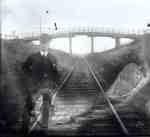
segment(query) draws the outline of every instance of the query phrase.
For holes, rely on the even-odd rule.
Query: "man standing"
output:
[[[35,87],[39,87],[34,89],[36,89],[36,91],[30,91],[31,93],[34,92],[34,94],[39,94],[38,91],[43,97],[43,103],[42,120],[42,124],[46,129],[48,125],[49,111],[50,105],[53,109],[53,107],[51,104],[51,99],[53,95],[52,91],[53,91],[54,88],[56,88],[57,79],[58,75],[57,68],[57,61],[55,57],[51,54],[48,52],[48,48],[49,48],[47,43],[46,40],[42,39],[41,40],[40,51],[31,55],[27,59],[23,64],[22,68],[26,75],[31,78],[34,82],[35,84],[36,82]]]

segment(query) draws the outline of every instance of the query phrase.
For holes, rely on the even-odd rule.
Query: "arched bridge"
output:
[[[91,38],[91,52],[95,51],[94,50],[94,38],[97,37],[109,37],[115,39],[115,43],[116,47],[119,47],[120,45],[120,38],[127,38],[135,40],[142,38],[143,34],[144,34],[144,30],[117,30],[112,28],[96,27],[72,27],[68,28],[58,28],[58,30],[52,30],[45,32],[43,31],[41,35],[39,34],[41,33],[29,33],[18,35],[19,38],[24,38],[22,39],[30,41],[37,40],[41,40],[41,42],[44,41],[44,43],[48,42],[53,39],[60,38],[68,38],[69,42],[69,45],[70,53],[72,53],[72,37],[76,36],[77,35],[85,35]]]

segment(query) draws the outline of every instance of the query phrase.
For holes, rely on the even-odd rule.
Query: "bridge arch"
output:
[[[52,31],[48,34],[50,39],[61,38],[68,38],[69,44],[69,51],[71,55],[72,53],[72,39],[76,36],[85,36],[85,35],[89,37],[91,41],[91,53],[95,52],[94,51],[94,38],[99,37],[109,37],[114,39],[115,41],[115,48],[120,47],[121,43],[120,39],[122,38],[131,39],[133,40],[140,39],[143,34],[143,31],[141,30],[117,30],[110,28],[93,27],[78,27],[74,28],[61,28],[56,31]]]
[[[114,39],[115,41],[115,47],[120,47],[120,39],[122,38],[126,38],[134,40],[139,39],[143,36],[143,30],[116,30],[112,28],[96,27],[88,27],[80,26],[82,27],[66,28],[58,28],[58,30],[52,30],[49,32],[43,32],[42,34],[46,40],[47,41],[47,45],[52,39],[61,38],[68,38],[69,44],[69,51],[72,55],[72,38],[78,35],[83,36],[81,35],[88,36],[91,40],[91,51],[93,54],[94,50],[94,38],[97,37],[109,37]],[[39,39],[43,36],[39,36],[39,34],[36,34],[32,33],[32,36],[24,37],[24,39],[29,40],[34,40]]]

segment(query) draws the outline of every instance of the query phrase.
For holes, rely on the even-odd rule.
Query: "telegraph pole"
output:
[[[42,15],[40,13],[40,36],[39,38],[40,42],[40,46],[41,44],[41,40],[42,28]]]
[[[39,25],[40,29],[40,34],[39,41],[40,39],[40,44],[41,46],[41,41],[42,29],[42,14],[40,14],[40,25],[39,23],[40,27]],[[47,9],[45,13],[48,14],[49,12]]]

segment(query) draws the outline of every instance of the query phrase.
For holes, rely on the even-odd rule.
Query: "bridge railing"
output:
[[[58,30],[53,30],[53,29],[48,32],[48,31],[43,32],[41,33],[46,33],[50,35],[63,34],[76,34],[80,33],[85,34],[83,33],[87,34],[85,33],[89,34],[92,33],[103,34],[116,35],[114,34],[121,35],[141,35],[145,33],[144,29],[136,29],[138,30],[132,29],[127,29],[129,30],[121,29],[116,29],[108,27],[93,27],[83,26],[81,27],[71,27],[65,28],[67,27],[58,28]],[[33,39],[40,36],[40,33],[38,32],[25,32],[27,33],[23,33],[7,34],[3,34],[2,32],[1,37],[4,39],[28,39],[33,38]]]
[[[144,33],[144,29],[136,29],[138,30],[134,29],[128,29],[130,30],[121,29],[123,30],[119,29],[118,30],[113,28],[97,27],[86,27],[82,26],[84,27],[76,27],[70,28],[72,27],[64,28],[58,28],[57,32],[56,30],[52,30],[48,33],[52,35],[58,33],[79,33],[83,32],[88,33],[92,32],[99,33],[114,34],[127,34],[142,35]]]
[[[27,39],[32,38],[30,39],[37,37],[41,36],[40,35],[39,33],[29,32],[27,33],[18,33],[14,35],[15,34],[1,34],[1,38],[4,39],[8,40],[17,39]]]

